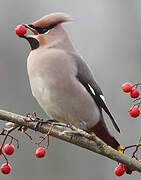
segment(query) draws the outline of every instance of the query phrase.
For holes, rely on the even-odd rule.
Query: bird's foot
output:
[[[38,117],[36,112],[32,112],[34,113],[29,113],[25,116],[28,117],[23,119],[27,122],[31,122],[36,123],[35,127],[35,131],[41,126],[44,124],[51,124],[55,122],[59,122],[57,120],[53,119],[49,119],[45,121],[42,120],[44,119],[41,119]]]
[[[69,131],[65,130],[67,131],[63,131],[58,134],[61,135],[67,135],[71,136],[82,135],[77,131],[69,130],[71,131],[67,130]]]
[[[44,120],[42,119],[41,119],[38,117],[36,112],[31,112],[33,113],[27,113],[26,116],[28,118],[24,118],[24,121],[29,122],[42,122]]]
[[[72,129],[70,130],[66,130],[59,133],[60,137],[62,135],[66,135],[71,136],[71,140],[74,136],[75,137],[81,136],[81,134],[78,130],[77,132],[77,128],[74,129],[74,126],[72,124],[68,123],[67,125],[66,123],[66,127]]]
[[[52,126],[53,123],[57,123],[58,121],[54,119],[48,119],[44,121],[42,120],[37,122],[36,126],[35,127],[35,131],[41,126],[45,124],[51,124]]]

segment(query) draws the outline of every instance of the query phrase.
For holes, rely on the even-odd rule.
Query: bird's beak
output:
[[[22,38],[26,39],[29,43],[31,47],[32,50],[37,49],[39,46],[39,42],[36,36],[39,34],[37,30],[33,28],[28,25],[23,25],[25,24],[17,26],[17,28],[15,30],[17,35],[21,38]],[[27,29],[34,33],[34,35],[26,35],[27,31]]]
[[[26,24],[23,25],[29,30],[35,34],[33,35],[38,35],[39,34],[38,31],[28,25],[24,25]]]
[[[28,30],[34,34],[35,35],[29,35],[23,34],[25,35],[17,35],[21,38],[23,38],[27,39],[33,36],[35,36],[39,34],[38,31],[26,24],[23,24],[23,26],[25,26]]]

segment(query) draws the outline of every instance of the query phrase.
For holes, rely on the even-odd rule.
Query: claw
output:
[[[42,118],[40,121],[39,119],[35,127],[35,131],[37,131],[38,128],[44,124],[50,124],[58,122],[57,120],[53,119],[49,119],[45,121],[44,122]]]
[[[40,120],[39,118],[38,121],[35,126],[35,130],[36,132],[41,125],[42,127],[43,121],[43,119]]]

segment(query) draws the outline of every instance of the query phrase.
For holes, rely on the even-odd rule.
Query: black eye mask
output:
[[[30,28],[35,29],[39,34],[43,34],[47,32],[51,29],[55,27],[56,25],[57,24],[52,24],[46,27],[36,27],[31,24],[27,26],[32,27]]]

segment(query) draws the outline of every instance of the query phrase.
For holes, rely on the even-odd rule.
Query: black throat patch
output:
[[[27,37],[27,39],[25,36],[25,40],[26,38],[29,43],[30,44],[31,50],[37,49],[39,46],[39,41],[36,39],[31,37]]]

